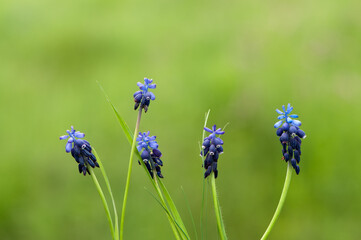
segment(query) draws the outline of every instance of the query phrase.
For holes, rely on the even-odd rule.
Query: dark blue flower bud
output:
[[[295,142],[296,143],[295,146],[295,150],[296,150],[300,151],[301,149],[301,145],[296,139]]]
[[[211,147],[210,146],[210,141],[211,140],[207,139],[203,142],[202,147],[203,149]]]
[[[293,156],[293,148],[290,146],[288,146],[288,153],[290,158],[294,157]]]
[[[164,177],[160,171],[158,172],[157,173],[158,177],[160,178],[164,178]]]
[[[147,106],[146,103],[143,107],[145,112],[145,114],[148,110],[149,103]]]
[[[276,131],[276,135],[278,136],[281,136],[284,130],[282,128],[278,128]]]
[[[206,157],[206,158],[204,162],[204,168],[207,169],[209,165],[210,166],[211,165],[213,161],[213,158],[209,153]]]
[[[133,95],[134,99],[137,95],[142,95],[142,91],[136,91]]]
[[[208,177],[212,171],[212,166],[209,166],[205,172],[204,174],[204,178]]]
[[[134,96],[134,100],[136,103],[140,103],[142,99],[143,95],[142,97],[142,94],[138,94]]]
[[[214,173],[215,178],[217,178],[218,174],[217,166],[217,162],[213,162],[212,167],[212,169]]]
[[[159,178],[164,178],[161,172],[161,168],[158,166],[156,166],[155,169]]]
[[[214,155],[214,154],[216,150],[216,148],[214,144],[212,144],[209,149],[209,153],[210,155]]]
[[[296,139],[292,138],[290,140],[290,144],[293,149],[297,149],[297,145],[299,144]]]
[[[289,125],[286,121],[282,126],[282,130],[284,131],[288,131],[289,129]]]
[[[280,140],[283,144],[283,142],[287,142],[289,138],[288,133],[284,132],[284,134],[283,132],[280,138]]]
[[[96,167],[95,166],[95,163],[90,159],[87,160],[87,161],[92,168]]]
[[[151,98],[151,96],[150,92],[148,92],[144,95],[146,100],[150,100]]]
[[[296,160],[298,164],[300,161],[300,157],[299,152],[300,151],[296,150],[294,152],[294,157]]]
[[[301,138],[305,138],[306,136],[305,132],[300,129],[297,130],[297,135]]]
[[[82,173],[83,171],[83,167],[84,165],[83,164],[79,164],[78,167],[79,173]]]
[[[163,161],[162,163],[161,159],[157,158],[153,158],[156,163],[160,166],[163,166]]]
[[[145,159],[149,159],[150,158],[150,154],[149,153],[145,148],[141,154],[141,158],[144,160]]]
[[[153,154],[158,158],[160,158],[162,155],[162,153],[157,149],[153,149]]]
[[[217,150],[219,154],[222,154],[223,152],[223,146],[219,146],[218,148],[217,146]]]
[[[291,126],[289,129],[289,132],[292,134],[297,132],[297,130],[295,126]]]
[[[143,161],[145,165],[146,166],[149,173],[152,178],[153,178],[152,170],[149,162],[147,159],[144,159]]]
[[[140,104],[139,102],[136,102],[134,106],[134,110],[137,110]]]
[[[222,145],[223,143],[223,141],[219,138],[214,138],[212,141],[212,145],[213,143],[216,147]]]
[[[217,162],[218,158],[219,158],[219,154],[218,151],[215,151],[214,155],[213,156],[213,161],[216,162]]]
[[[283,157],[284,155],[284,159],[286,162],[289,161],[290,157],[289,153],[287,152],[285,153],[284,153]]]
[[[298,175],[300,171],[300,167],[297,165],[295,170],[297,175]]]
[[[291,160],[291,163],[294,169],[298,168],[297,167],[297,162],[293,157]]]
[[[206,156],[209,151],[209,148],[205,148],[205,149],[201,151],[200,155],[202,156]]]

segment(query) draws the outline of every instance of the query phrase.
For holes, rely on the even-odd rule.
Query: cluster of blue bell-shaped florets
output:
[[[277,109],[276,111],[281,115],[278,117],[279,121],[273,126],[277,129],[276,134],[280,137],[280,141],[283,147],[282,150],[283,158],[286,162],[290,161],[291,165],[295,170],[298,175],[300,171],[299,163],[300,161],[302,139],[306,137],[305,132],[299,128],[301,126],[301,122],[297,120],[291,118],[298,118],[298,115],[293,114],[289,115],[293,108],[289,103],[286,110],[284,105],[282,106],[283,112]]]
[[[203,129],[211,134],[209,136],[204,139],[202,146],[201,156],[205,156],[205,160],[204,161],[203,166],[206,170],[204,174],[204,178],[208,177],[211,173],[213,170],[216,179],[218,175],[217,164],[219,156],[219,155],[223,153],[223,140],[215,136],[218,135],[222,135],[226,132],[220,130],[222,129],[221,128],[217,129],[215,124],[211,129],[210,129],[206,127]]]
[[[162,155],[161,151],[158,150],[158,144],[155,140],[157,136],[149,136],[150,132],[149,131],[144,133],[140,132],[139,133],[138,138],[136,139],[138,143],[137,150],[141,153],[141,157],[147,168],[152,178],[153,178],[153,169],[155,170],[158,176],[158,177],[163,178],[160,167],[163,166],[163,162],[160,158]]]
[[[92,149],[88,141],[81,139],[76,139],[78,138],[82,138],[86,135],[85,134],[78,131],[74,131],[76,130],[71,125],[71,130],[67,130],[68,135],[61,136],[59,140],[63,140],[68,139],[66,146],[66,152],[71,152],[72,155],[78,164],[78,168],[80,173],[83,173],[84,177],[85,176],[87,172],[90,176],[89,165],[93,168],[95,167],[99,167],[96,158],[92,153]]]
[[[152,79],[144,78],[144,84],[139,82],[137,84],[140,90],[140,91],[135,92],[133,95],[135,103],[134,109],[136,110],[139,107],[139,105],[142,110],[143,108],[146,113],[148,111],[149,103],[150,105],[150,100],[155,100],[155,95],[151,92],[147,90],[151,89],[155,89],[156,88],[156,84],[152,84],[153,80]]]

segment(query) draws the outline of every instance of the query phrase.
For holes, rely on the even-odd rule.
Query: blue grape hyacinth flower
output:
[[[141,154],[141,157],[147,168],[152,178],[153,178],[153,171],[154,169],[157,173],[158,177],[163,178],[160,167],[163,166],[163,161],[159,158],[162,157],[162,154],[158,148],[158,144],[155,140],[157,136],[149,136],[150,132],[149,131],[144,133],[140,132],[136,140],[138,144],[137,149]],[[140,164],[139,160],[138,163]]]
[[[276,108],[276,112],[280,114],[278,117],[279,121],[273,126],[277,129],[276,133],[279,138],[283,148],[282,149],[283,158],[286,162],[290,161],[291,165],[295,170],[298,175],[300,171],[299,163],[300,161],[302,139],[306,138],[305,132],[299,128],[301,126],[301,122],[297,120],[291,118],[298,118],[298,115],[293,114],[289,115],[293,108],[289,103],[286,110],[284,104],[282,107],[284,112],[283,112]]]
[[[225,132],[221,130],[221,128],[216,129],[216,125],[215,125],[210,129],[206,127],[203,129],[211,134],[203,140],[201,155],[201,156],[205,156],[205,160],[204,161],[203,166],[205,169],[204,178],[208,177],[211,173],[213,170],[216,179],[218,175],[217,164],[219,156],[219,155],[223,153],[223,140],[217,137],[216,135],[223,135]]]
[[[291,119],[294,118],[298,118],[298,115],[294,114],[289,114],[292,112],[293,108],[289,103],[286,110],[285,105],[282,106],[283,112],[281,110],[277,109],[276,110],[277,113],[281,115],[278,116],[279,121],[274,124],[274,127],[277,128],[281,126],[283,122],[285,122],[289,124],[291,124],[297,127],[301,126],[301,122],[297,120]]]
[[[71,125],[71,130],[67,130],[68,135],[61,136],[59,140],[63,140],[68,139],[67,142],[65,149],[66,149],[66,152],[71,152],[72,155],[78,164],[78,169],[81,174],[82,172],[84,176],[85,176],[87,172],[90,176],[89,165],[93,168],[95,167],[99,167],[99,163],[98,165],[96,158],[92,153],[92,149],[88,141],[79,138],[84,138],[85,134],[78,131],[74,131],[76,130]]]
[[[141,109],[144,109],[145,112],[147,112],[149,107],[150,101],[151,100],[155,100],[155,96],[151,91],[150,93],[149,89],[154,89],[156,88],[156,84],[152,84],[153,80],[152,79],[144,78],[144,84],[139,82],[137,84],[140,90],[140,91],[135,92],[133,96],[134,98],[135,104],[134,109],[136,110],[140,106]]]

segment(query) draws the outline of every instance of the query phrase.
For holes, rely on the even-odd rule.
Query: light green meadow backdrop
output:
[[[205,112],[211,109],[209,124],[222,127],[229,122],[224,139],[224,153],[219,159],[217,183],[228,239],[259,239],[268,225],[279,199],[287,167],[281,159],[281,146],[272,125],[277,121],[275,109],[290,102],[303,123],[302,129],[308,134],[302,146],[301,171],[299,176],[294,175],[283,210],[269,240],[340,239],[359,239],[361,235],[361,126],[361,27],[360,2],[356,0],[289,0],[194,1],[96,0],[5,0],[0,3],[0,240],[18,240],[111,239],[103,207],[90,177],[79,175],[75,161],[65,150],[65,142],[58,139],[71,125],[86,134],[86,138],[97,150],[108,173],[120,211],[122,201],[130,148],[113,113],[95,81],[100,82],[130,127],[134,129],[137,114],[133,109],[132,95],[137,89],[136,83],[145,77],[154,78],[156,99],[142,119],[140,130],[156,135],[162,153],[164,182],[173,197],[193,239],[192,223],[181,187],[185,190],[199,232],[203,172],[199,155],[199,147]],[[143,169],[134,162],[125,226],[125,239],[174,239],[164,211],[146,190],[153,190]],[[206,210],[205,239],[218,239],[213,206],[209,195]]]

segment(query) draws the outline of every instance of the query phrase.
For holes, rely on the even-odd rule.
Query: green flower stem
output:
[[[202,200],[201,211],[200,220],[201,236],[201,240],[205,239],[203,237],[203,235],[204,230],[203,227],[204,227],[203,224],[204,206],[205,208],[205,179],[203,178],[202,196]]]
[[[227,240],[227,238],[223,221],[221,210],[219,204],[217,193],[215,180],[214,173],[212,173],[211,177],[211,181],[213,197],[215,210],[216,217],[217,221],[217,225],[220,237],[223,240]]]
[[[165,208],[167,213],[168,219],[170,223],[172,230],[176,239],[179,240],[181,239],[179,235],[179,231],[175,222],[175,220],[173,216],[172,217],[169,211],[168,212],[167,206],[166,204],[160,188],[159,187],[157,179],[157,175],[156,175],[153,170],[154,183],[155,181],[155,187],[157,191],[158,195],[160,198],[162,204]],[[179,225],[178,227],[180,228]]]
[[[99,165],[100,169],[104,179],[110,196],[112,201],[114,214],[115,220],[115,230],[114,235],[115,233],[115,239],[118,240],[119,238],[119,223],[117,211],[115,202],[111,188],[110,183],[105,170],[101,161],[97,153],[94,148],[92,149],[95,156]]]
[[[203,219],[205,204],[205,200],[204,202],[205,196],[205,184],[206,182],[204,177],[203,180],[202,197],[201,215],[200,218],[201,237],[202,240],[203,240],[203,223]],[[204,129],[207,125],[207,124],[210,112],[210,108],[205,115]],[[203,130],[202,133],[202,138],[201,140],[202,142],[205,137],[205,130]],[[205,156],[201,156],[202,164],[203,164]],[[202,151],[203,150],[200,142],[200,151]],[[203,172],[204,174],[204,169]]]
[[[291,180],[292,172],[292,168],[290,162],[288,162],[287,168],[287,172],[286,176],[282,193],[276,210],[270,223],[268,227],[262,237],[261,240],[266,240],[275,223],[281,211],[287,195],[288,190]]]
[[[113,239],[115,240],[116,238],[115,236],[113,223],[109,209],[108,205],[103,192],[98,181],[92,168],[89,168],[90,174],[97,189],[102,201],[108,220],[112,236]]]
[[[139,109],[136,126],[135,129],[132,143],[130,156],[128,170],[126,183],[124,195],[122,210],[121,214],[120,227],[120,238],[121,240],[123,239],[124,223],[125,212],[128,194],[129,189],[130,179],[132,168],[133,159],[135,148],[136,143],[136,139],[138,134],[140,123],[142,111],[143,108],[141,106]]]

